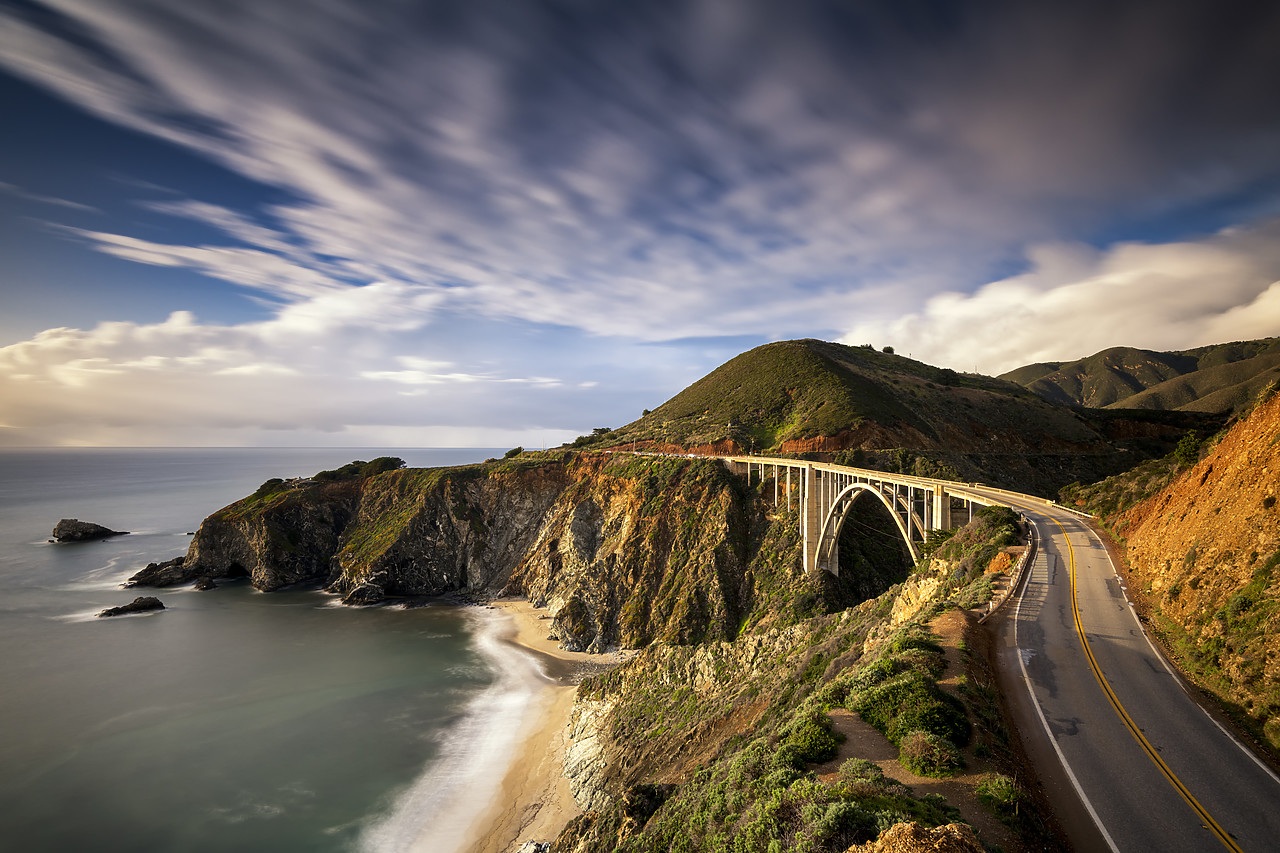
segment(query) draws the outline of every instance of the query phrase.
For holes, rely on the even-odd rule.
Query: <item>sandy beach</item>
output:
[[[522,600],[504,599],[493,603],[511,622],[501,636],[504,641],[516,644],[538,656],[548,680],[545,687],[531,701],[498,795],[488,812],[476,826],[480,828],[466,849],[471,853],[509,853],[528,841],[548,842],[554,840],[568,822],[579,813],[563,771],[569,720],[577,689],[572,682],[583,669],[615,664],[625,659],[626,652],[604,655],[567,652],[558,648],[556,641],[547,639],[549,620],[547,613]]]

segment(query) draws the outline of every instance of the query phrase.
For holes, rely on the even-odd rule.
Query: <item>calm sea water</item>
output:
[[[387,453],[422,466],[463,463],[492,455],[486,450],[70,449],[53,451],[0,451],[0,836],[6,849],[29,851],[271,851],[408,850],[429,837],[460,833],[481,789],[502,767],[492,732],[513,730],[533,689],[507,666],[511,652],[493,638],[494,616],[476,608],[343,608],[318,591],[257,592],[242,581],[211,591],[159,590],[165,612],[100,620],[93,614],[138,595],[118,585],[144,564],[182,554],[203,516],[252,491],[266,478],[302,475]],[[50,530],[64,516],[135,532],[101,542],[49,545]]]

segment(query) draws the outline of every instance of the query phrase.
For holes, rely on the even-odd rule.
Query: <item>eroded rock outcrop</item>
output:
[[[955,823],[933,828],[924,827],[915,822],[894,824],[875,841],[849,847],[846,853],[982,853],[985,848],[968,825]]]

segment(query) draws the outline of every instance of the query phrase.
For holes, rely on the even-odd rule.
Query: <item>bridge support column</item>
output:
[[[933,496],[933,524],[932,529],[941,530],[951,529],[951,496],[940,486],[934,489]]]
[[[812,465],[806,465],[804,469],[802,491],[802,515],[801,524],[802,528],[804,568],[807,573],[817,568],[817,558],[825,515],[817,480],[817,473]]]

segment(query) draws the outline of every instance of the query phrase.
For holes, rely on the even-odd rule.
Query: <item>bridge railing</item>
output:
[[[962,491],[970,492],[975,491],[992,494],[1063,510],[1081,517],[1094,518],[1091,514],[1058,503],[1054,500],[991,486],[978,482],[966,482],[954,481],[844,466],[836,464],[775,457],[751,456],[721,456],[716,458],[739,463],[774,465],[802,468],[812,465],[815,469],[894,482],[928,488],[941,488],[948,493],[957,494]],[[976,495],[980,499],[984,495]]]

